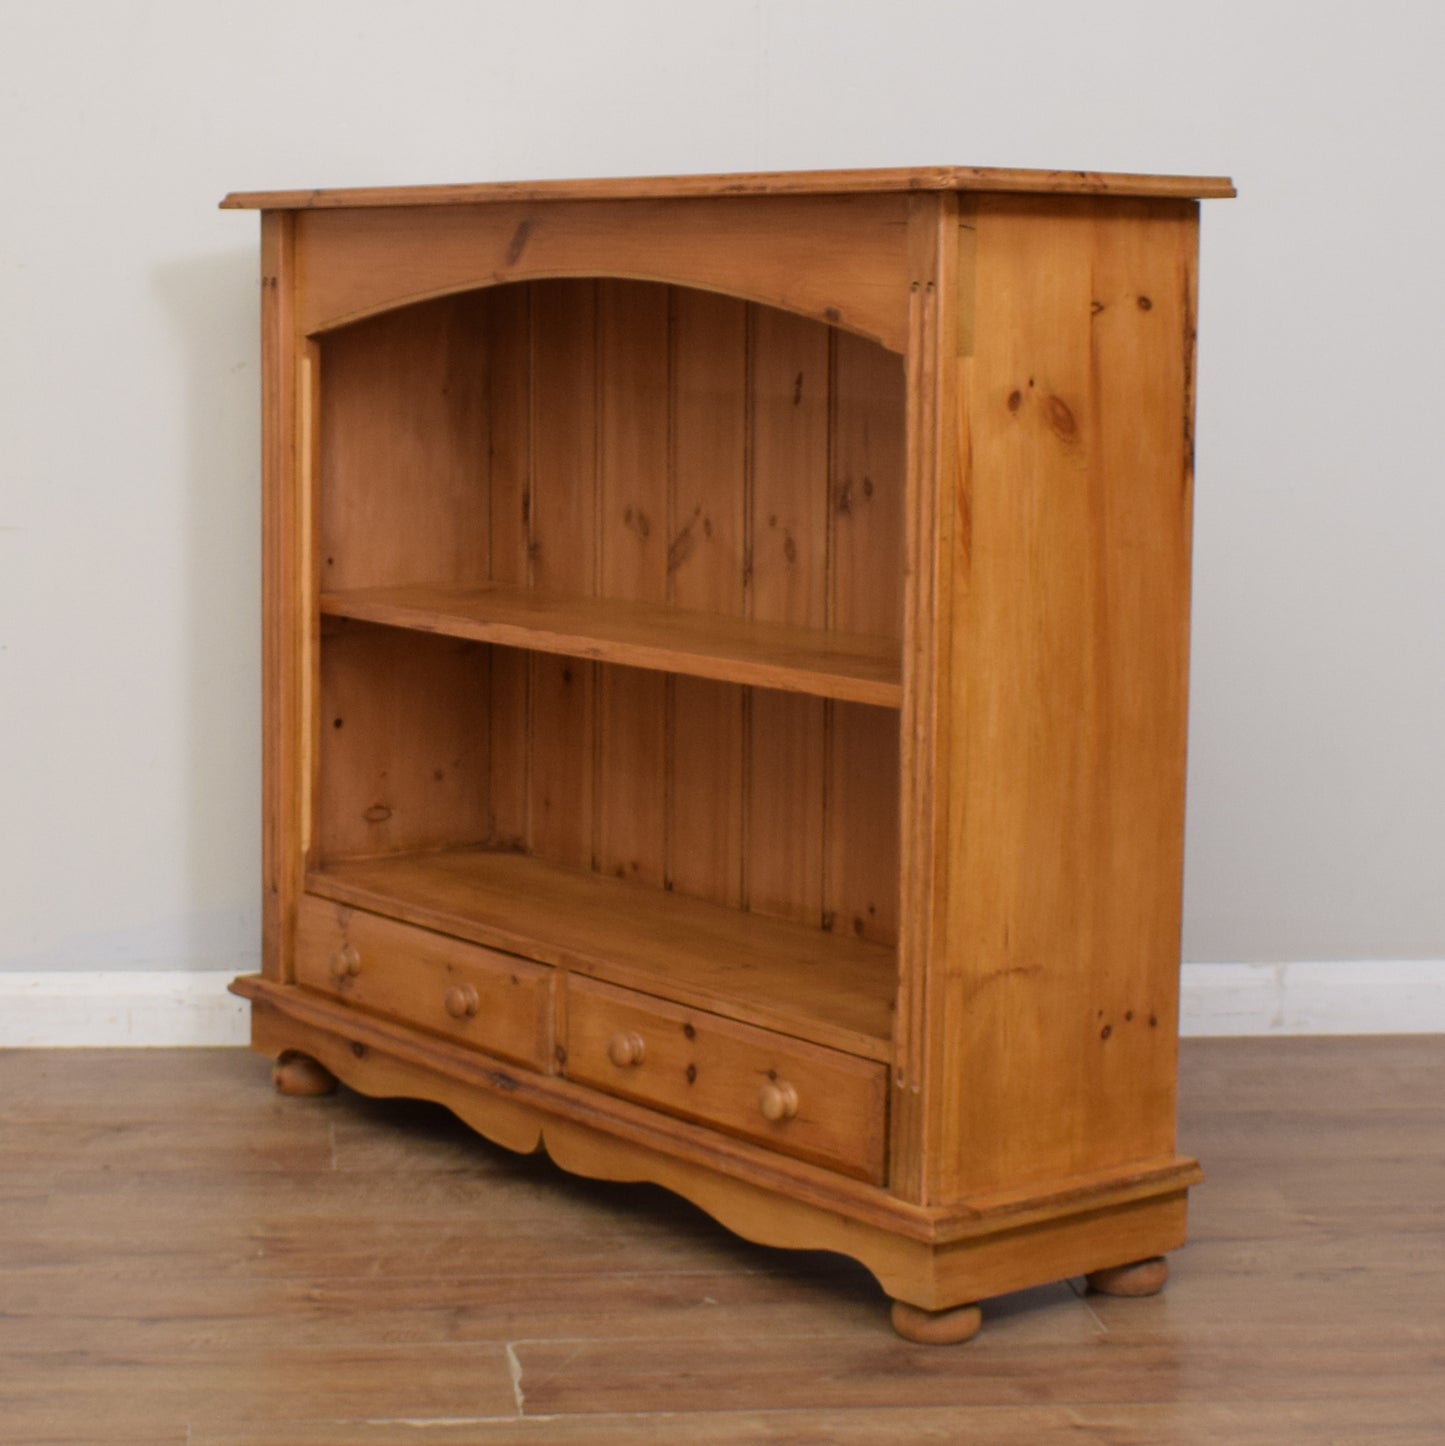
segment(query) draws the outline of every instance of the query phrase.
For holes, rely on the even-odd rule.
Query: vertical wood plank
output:
[[[672,600],[678,607],[740,617],[745,610],[745,499],[747,484],[747,305],[735,299],[676,287],[673,291],[673,529],[667,557]]]
[[[747,809],[747,882],[749,907],[756,911],[817,926],[822,924],[823,907],[824,709],[824,701],[803,695],[754,688],[751,692]]]
[[[975,284],[974,271],[960,267],[957,196],[910,198],[908,255],[910,304],[906,369],[905,575],[903,657],[904,692],[900,736],[900,918],[894,1092],[891,1104],[890,1187],[904,1198],[922,1203],[935,1191],[939,1114],[932,1070],[954,1059],[938,1005],[945,967],[943,920],[949,879],[946,828],[952,804],[938,782],[948,776],[951,736],[940,723],[940,692],[965,687],[967,675],[950,679],[944,669],[954,622],[954,592],[968,593],[970,473],[967,416],[956,351],[958,316]]]
[[[531,488],[531,286],[496,287],[488,296],[487,331],[490,420],[490,576],[493,581],[516,585],[526,584],[529,568]],[[526,652],[500,647],[492,649],[489,723],[492,767],[490,840],[499,847],[524,847],[527,835],[531,727],[530,706],[530,666]]]
[[[669,299],[666,286],[606,279],[598,283],[598,348],[601,368],[599,480],[601,593],[607,597],[658,602],[667,600],[668,574]]]
[[[964,741],[949,772],[954,796],[947,948],[951,998],[937,1024],[972,1063],[968,1088],[940,1077],[938,1135],[954,1145],[940,1151],[934,1190],[942,1195],[1120,1166],[1172,1150],[1191,496],[1187,445],[1196,208],[1188,203],[984,198],[979,204],[977,342],[969,405],[973,455],[971,579],[966,620],[954,633],[952,677],[967,667],[970,686],[949,699],[952,731]]]
[[[1091,365],[1097,378],[1089,426],[1097,442],[1089,480],[1095,547],[1104,560],[1092,583],[1101,759],[1095,782],[1093,858],[1108,860],[1104,888],[1096,894],[1091,948],[1101,970],[1100,1004],[1118,1049],[1099,1051],[1092,1087],[1102,1119],[1088,1152],[1134,1150],[1136,1158],[1174,1148],[1179,970],[1182,900],[1193,495],[1193,408],[1197,203],[1178,202],[1097,210],[1091,245],[1093,289]],[[1159,1024],[1137,1031],[1139,1000]]]
[[[901,358],[864,339],[840,331],[834,335],[830,498],[829,615],[832,627],[845,631],[899,638],[902,628],[905,425],[904,369]],[[824,920],[881,943],[896,944],[899,912],[899,714],[895,711],[834,702],[828,710]]]
[[[596,285],[589,280],[537,283],[532,307],[531,434],[532,477],[529,582],[534,587],[591,595],[597,587],[596,552]],[[529,771],[529,844],[538,855],[573,867],[590,868],[593,860],[595,664],[538,654],[531,657],[531,759]]]
[[[749,608],[754,619],[823,627],[827,622],[829,328],[771,308],[753,308],[751,353],[752,429]],[[749,906],[758,911],[819,925],[823,911],[823,826],[825,707],[820,699],[755,689],[751,693],[746,858]]]
[[[894,638],[901,637],[904,564],[905,379],[902,359],[870,341],[839,331],[834,336],[834,364],[831,484],[832,536],[829,573],[831,626],[840,630]]]
[[[289,981],[293,974],[293,944],[302,870],[299,810],[303,788],[309,786],[300,769],[296,743],[299,736],[301,664],[298,648],[302,570],[299,541],[294,396],[297,340],[294,321],[295,266],[294,217],[288,212],[267,212],[261,218],[261,285],[263,612],[263,971],[270,980]]]
[[[823,628],[827,622],[827,505],[829,394],[829,327],[771,308],[755,306],[752,310],[752,371],[753,461],[749,611],[753,619]]]
[[[531,448],[530,423],[531,394],[531,285],[494,287],[487,295],[484,318],[489,408],[489,576],[493,581],[514,585],[525,584],[529,568]]]
[[[319,705],[321,686],[321,644],[319,590],[322,569],[319,548],[319,519],[321,510],[320,465],[321,348],[314,339],[306,339],[298,346],[294,376],[296,385],[296,461],[298,477],[299,549],[301,564],[301,584],[298,590],[302,680],[298,728],[300,747],[299,771],[303,782],[299,823],[302,866],[309,869],[317,846],[316,825],[321,749]]]
[[[488,647],[395,629],[345,624],[328,632],[321,659],[320,721],[321,749],[317,818],[318,849],[322,862],[483,841],[488,831]]]
[[[745,509],[747,490],[747,311],[745,303],[711,293],[678,288],[673,290],[673,484],[668,565],[671,596],[677,607],[740,617],[746,608]],[[734,906],[742,903],[742,831],[745,689],[681,675],[671,680],[668,809],[668,883],[680,892]]]
[[[471,585],[486,581],[489,555],[487,350],[484,300],[469,294],[406,307],[328,334],[321,344],[326,383],[320,414],[322,587],[328,590],[418,582]]]
[[[598,324],[601,389],[599,472],[599,550],[602,593],[610,598],[665,602],[668,590],[669,492],[669,315],[668,288],[656,284],[609,280],[598,282]],[[606,665],[598,669],[597,869],[631,881],[660,887],[664,881],[666,852],[666,681],[660,673]]]
[[[836,701],[829,708],[824,924],[882,944],[897,944],[899,919],[899,714],[894,710]]]

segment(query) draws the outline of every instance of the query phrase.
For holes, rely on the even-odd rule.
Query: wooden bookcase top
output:
[[[828,195],[889,192],[994,192],[1190,199],[1227,198],[1237,194],[1230,178],[956,166],[688,175],[665,177],[580,179],[468,184],[230,193],[220,204],[225,209],[293,210],[543,201],[649,199],[752,195]]]

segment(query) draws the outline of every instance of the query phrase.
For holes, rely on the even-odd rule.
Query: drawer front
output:
[[[307,895],[300,903],[296,970],[298,983],[369,1011],[544,1071],[552,1067],[552,970],[515,957]]]
[[[566,1073],[573,1079],[770,1146],[779,1150],[879,1184],[883,1180],[887,1075],[886,1066],[573,975],[568,980]]]

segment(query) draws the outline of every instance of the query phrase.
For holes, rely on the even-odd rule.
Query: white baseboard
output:
[[[1195,964],[1184,966],[1181,1003],[1181,1033],[1197,1037],[1283,1035],[1402,1034],[1445,1034],[1445,959],[1390,961],[1365,960],[1268,964]]]
[[[0,972],[0,1048],[35,1047],[165,1046],[245,1045],[249,1039],[249,1020],[246,1003],[226,991],[233,971],[116,970],[92,971]]]
[[[1266,964],[1187,964],[1182,972],[1181,1033],[1193,1037],[1343,1034],[1445,1033],[1445,960]],[[248,1020],[245,1003],[225,992],[231,971],[120,971],[0,973],[0,1048],[99,1046],[240,1046],[249,1040]]]

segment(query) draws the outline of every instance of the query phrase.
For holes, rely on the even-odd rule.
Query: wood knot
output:
[[[692,531],[692,523],[688,522],[675,536],[668,550],[667,569],[669,573],[675,572],[686,563],[695,550],[696,540]]]
[[[524,219],[517,226],[511,239],[506,255],[506,265],[515,265],[520,258],[527,245],[532,228],[532,220]]]
[[[1063,399],[1054,394],[1049,394],[1045,403],[1049,424],[1058,435],[1065,440],[1072,440],[1078,435],[1078,426],[1072,410]]]

